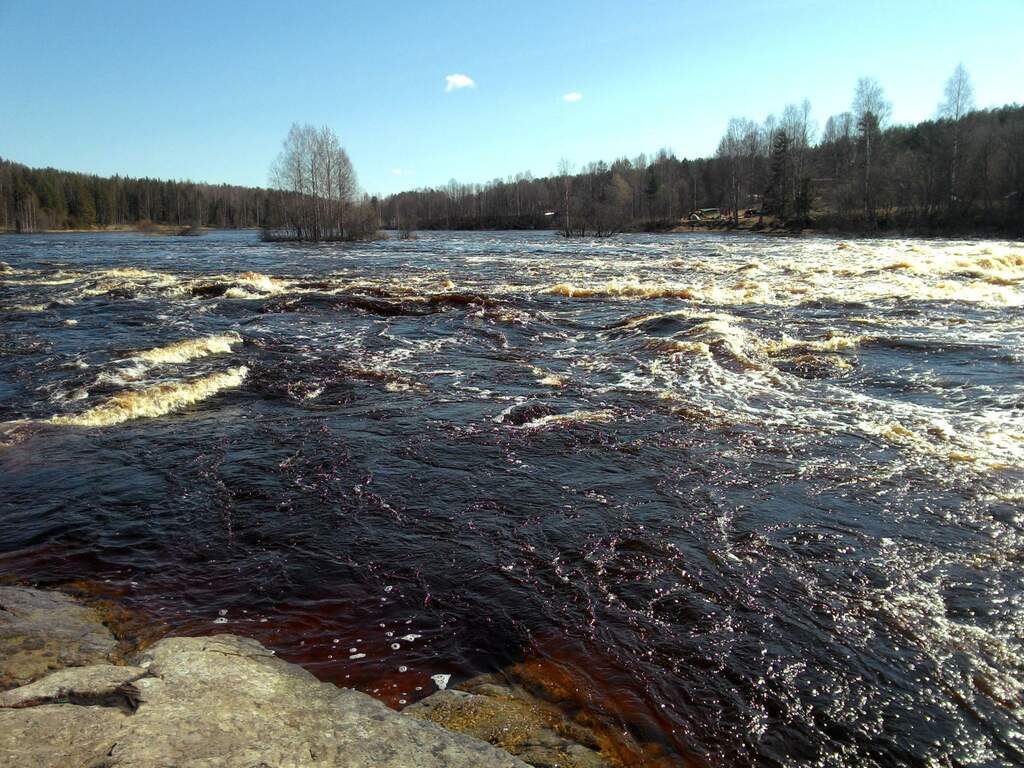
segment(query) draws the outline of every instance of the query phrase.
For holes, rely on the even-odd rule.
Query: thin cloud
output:
[[[444,76],[446,81],[445,91],[449,92],[460,89],[469,88],[475,88],[476,84],[474,80],[465,74],[456,73]]]
[[[411,169],[395,168],[391,170],[391,174],[395,176],[410,176],[415,175],[415,170]]]
[[[573,103],[580,102],[583,98],[583,93],[572,91],[574,92],[569,92],[563,95],[562,99],[566,102]]]

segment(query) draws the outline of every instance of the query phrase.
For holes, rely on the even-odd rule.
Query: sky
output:
[[[363,189],[375,195],[460,181],[483,182],[530,170],[536,177],[554,173],[561,157],[581,164],[670,148],[681,158],[712,155],[730,117],[761,119],[807,97],[820,127],[829,115],[848,110],[858,76],[876,77],[893,105],[893,122],[913,122],[933,116],[947,78],[960,60],[970,73],[979,108],[1024,102],[1024,0],[888,0],[735,0],[727,4],[681,0],[516,0],[345,2],[206,2],[0,0],[0,156],[30,165],[90,172],[262,186],[292,122],[333,127],[351,156]]]

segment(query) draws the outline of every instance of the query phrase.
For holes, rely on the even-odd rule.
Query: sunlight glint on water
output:
[[[431,235],[359,246],[265,246],[251,234],[214,234],[197,240],[126,235],[13,236],[0,239],[0,477],[3,487],[0,568],[5,575],[48,585],[86,580],[179,633],[229,631],[256,637],[328,680],[412,702],[437,674],[459,679],[516,665],[574,681],[583,707],[629,743],[708,765],[1010,765],[1024,760],[1024,573],[1021,505],[1024,486],[1024,243],[681,235],[566,241],[545,232]]]

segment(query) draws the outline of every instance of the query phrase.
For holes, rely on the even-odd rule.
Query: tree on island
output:
[[[280,191],[278,201],[282,226],[263,228],[264,240],[320,241],[355,240],[369,239],[376,233],[375,216],[366,202],[358,200],[358,183],[351,161],[333,130],[325,126],[319,129],[309,124],[303,125],[297,123],[292,126],[270,173],[271,186]]]

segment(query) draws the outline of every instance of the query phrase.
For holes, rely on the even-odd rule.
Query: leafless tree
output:
[[[557,171],[562,180],[564,192],[563,225],[564,233],[567,235],[572,232],[570,217],[571,196],[571,192],[573,165],[567,158],[563,158],[559,161]]]
[[[949,173],[950,185],[949,203],[952,208],[958,199],[958,176],[962,136],[965,116],[974,109],[973,89],[968,72],[961,61],[945,84],[944,99],[938,107],[938,116],[952,122],[953,134],[953,142]]]
[[[270,170],[271,186],[289,194],[282,198],[288,224],[294,239],[316,241],[327,239],[346,239],[358,233],[346,225],[346,217],[357,197],[357,180],[350,159],[333,130],[325,126],[319,129],[309,125],[296,124],[292,125],[281,152]]]
[[[745,185],[749,193],[749,184],[755,158],[759,149],[759,133],[757,125],[745,118],[732,118],[729,122],[725,134],[720,142],[716,156],[725,161],[728,177],[728,197],[733,221],[738,224],[740,213],[741,202],[747,202],[740,197]]]
[[[860,137],[863,153],[861,161],[863,171],[862,180],[862,195],[865,214],[870,222],[875,219],[875,190],[872,175],[873,164],[878,153],[878,142],[881,138],[883,129],[891,114],[891,104],[884,97],[884,90],[875,78],[863,77],[858,80],[852,104],[852,109]]]

